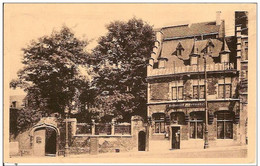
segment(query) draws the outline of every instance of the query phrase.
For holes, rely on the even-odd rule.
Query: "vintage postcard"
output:
[[[163,163],[174,164],[178,163],[189,164],[247,164],[256,163],[256,3],[190,4],[158,3],[98,4],[92,3],[72,4],[60,3],[54,4],[42,3],[4,3],[4,139],[4,163]]]

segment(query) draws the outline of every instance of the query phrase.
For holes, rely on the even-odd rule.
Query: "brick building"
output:
[[[189,148],[203,148],[204,144],[206,122],[205,105],[207,99],[208,119],[207,121],[209,146],[219,146],[236,145],[244,143],[246,131],[245,129],[247,116],[245,111],[241,114],[242,107],[240,102],[241,80],[241,69],[243,61],[241,59],[241,38],[239,26],[236,26],[236,36],[225,36],[225,21],[220,19],[220,12],[217,12],[217,16],[215,21],[165,27],[156,30],[156,42],[147,69],[148,95],[148,119],[150,122],[149,134],[150,142],[150,148],[160,143],[160,146],[168,149]]]

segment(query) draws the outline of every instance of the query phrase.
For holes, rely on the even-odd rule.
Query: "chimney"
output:
[[[221,23],[221,11],[217,11],[216,14],[216,25],[220,25]]]

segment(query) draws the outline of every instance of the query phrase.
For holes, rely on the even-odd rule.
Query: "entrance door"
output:
[[[37,156],[45,156],[45,140],[46,132],[45,128],[39,128],[41,129],[37,129],[34,133],[33,151],[34,155]]]
[[[138,135],[138,151],[145,151],[146,145],[146,133],[144,131],[140,131]]]
[[[54,129],[50,128],[46,128],[46,135],[45,139],[46,137],[45,141],[46,139],[45,143],[46,141],[45,148],[45,154],[48,155],[55,155],[56,153],[56,131]]]
[[[172,149],[180,149],[180,127],[172,127]]]

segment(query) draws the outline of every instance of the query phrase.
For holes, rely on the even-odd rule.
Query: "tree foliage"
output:
[[[88,75],[81,71],[87,70],[84,66],[88,60],[88,55],[84,49],[87,45],[87,41],[77,39],[70,29],[64,25],[60,31],[55,31],[49,36],[44,36],[35,41],[34,39],[27,47],[22,49],[23,53],[23,58],[22,63],[24,64],[24,68],[18,72],[18,80],[11,81],[10,86],[12,87],[21,86],[27,93],[27,98],[30,104],[24,108],[23,113],[18,117],[20,126],[30,124],[38,119],[37,117],[43,114],[59,113],[63,116],[65,106],[70,105],[74,97],[77,90],[85,86],[89,81]]]
[[[111,114],[121,120],[126,114],[137,114],[146,117],[146,97],[147,85],[145,80],[146,76],[146,62],[151,53],[154,42],[153,30],[151,26],[140,19],[132,18],[127,22],[117,21],[110,23],[107,27],[108,32],[107,35],[100,37],[97,47],[93,51],[95,59],[95,64],[94,68],[98,75],[94,80],[94,84],[99,94],[96,99],[99,107],[101,111]]]

